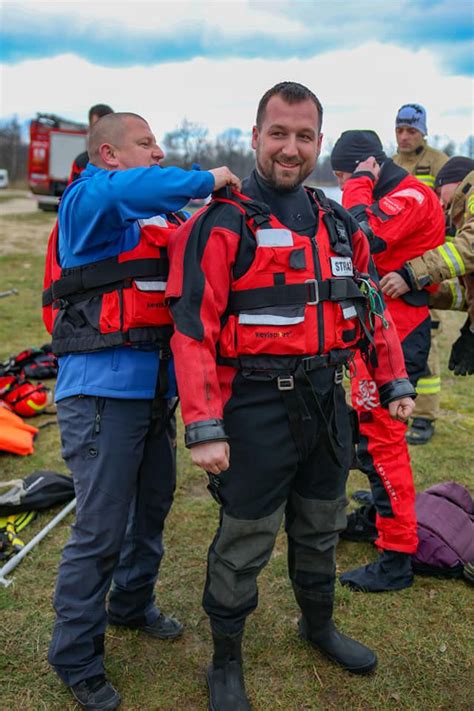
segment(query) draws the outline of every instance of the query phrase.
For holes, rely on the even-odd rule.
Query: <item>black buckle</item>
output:
[[[341,385],[343,381],[344,377],[344,368],[342,364],[336,367],[334,375],[334,383],[338,385]]]
[[[294,379],[292,375],[284,376],[280,375],[277,379],[278,390],[283,391],[289,391],[294,389]]]
[[[305,282],[308,286],[308,294],[307,305],[315,305],[319,303],[319,286],[317,280],[313,279],[311,280],[306,280]]]

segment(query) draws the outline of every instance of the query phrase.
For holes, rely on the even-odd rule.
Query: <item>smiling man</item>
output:
[[[414,391],[407,379],[400,345],[394,327],[380,328],[381,310],[372,330],[366,295],[376,290],[368,274],[370,267],[369,245],[357,224],[341,206],[302,184],[316,165],[321,146],[322,106],[313,92],[298,83],[284,82],[270,89],[261,99],[252,135],[257,167],[243,183],[243,194],[226,191],[179,229],[170,241],[171,270],[167,290],[176,330],[172,341],[186,429],[185,440],[194,462],[209,474],[209,489],[220,506],[220,524],[210,549],[203,603],[210,620],[214,645],[213,661],[208,671],[211,711],[247,711],[251,708],[243,681],[241,645],[246,617],[257,607],[257,577],[270,558],[281,521],[286,517],[289,574],[301,615],[298,634],[345,670],[361,675],[376,667],[376,655],[367,647],[337,631],[332,620],[335,576],[335,551],[339,531],[345,527],[345,486],[352,455],[352,420],[346,405],[342,379],[344,366],[361,347],[369,359],[374,343],[379,363],[373,370],[383,404],[394,418],[405,419],[412,412]]]

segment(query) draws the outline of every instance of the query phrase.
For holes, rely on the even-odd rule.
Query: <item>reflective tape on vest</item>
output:
[[[268,229],[258,229],[255,234],[258,246],[261,247],[275,247],[292,246],[294,243],[291,231],[287,229],[277,228],[270,228]]]
[[[166,290],[167,282],[165,281],[157,281],[149,280],[151,281],[146,281],[135,279],[134,282],[136,286],[139,291],[148,292],[163,292]]]

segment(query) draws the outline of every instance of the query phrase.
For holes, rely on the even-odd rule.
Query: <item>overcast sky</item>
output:
[[[469,0],[243,0],[122,2],[116,0],[2,2],[0,120],[16,114],[22,122],[42,111],[85,122],[90,104],[107,102],[116,110],[131,110],[146,117],[159,139],[185,118],[206,125],[214,135],[232,126],[248,132],[254,122],[256,106],[263,92],[279,80],[294,80],[304,83],[318,95],[325,109],[323,130],[327,145],[348,128],[375,128],[386,145],[394,140],[394,116],[402,103],[419,102],[427,108],[429,135],[451,136],[459,145],[473,132],[474,4]]]

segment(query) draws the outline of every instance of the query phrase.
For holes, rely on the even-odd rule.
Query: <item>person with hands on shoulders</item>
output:
[[[374,523],[365,507],[354,512],[348,518],[348,526],[342,537],[360,540],[374,540],[381,553],[377,561],[340,575],[341,583],[366,592],[402,589],[413,584],[411,554],[415,552],[418,544],[415,510],[415,492],[408,450],[405,438],[406,428],[403,417],[396,423],[388,417],[376,394],[376,386],[362,358],[356,355],[352,368],[351,387],[353,405],[359,414],[360,440],[357,451],[358,467],[369,476],[376,513]],[[353,130],[344,132],[335,144],[331,156],[332,167],[342,190],[342,204],[357,220],[367,235],[373,260],[380,276],[400,267],[405,260],[441,243],[444,237],[444,219],[434,192],[397,165],[385,155],[379,138],[374,131]],[[412,388],[426,371],[430,340],[430,321],[427,292],[409,294],[403,299],[386,298],[386,307],[394,322],[402,345],[404,361]]]
[[[168,273],[167,246],[170,234],[187,218],[181,211],[191,198],[201,198],[225,185],[239,189],[241,181],[224,166],[208,171],[187,171],[174,167],[160,168],[163,153],[146,121],[134,113],[109,113],[92,125],[88,140],[89,164],[66,190],[60,203],[58,220],[48,243],[43,298],[45,324],[52,335],[52,347],[59,360],[56,400],[63,456],[72,473],[77,500],[75,524],[62,556],[54,599],[56,617],[48,660],[82,707],[94,711],[117,708],[122,698],[106,677],[104,667],[104,640],[107,623],[135,628],[157,639],[174,639],[182,634],[183,624],[160,611],[153,592],[163,554],[163,526],[173,500],[176,478],[174,418],[175,378],[169,344],[173,322],[163,299]]]
[[[430,304],[441,310],[446,309],[463,310],[468,309],[469,316],[461,330],[461,334],[453,346],[448,366],[457,375],[473,374],[474,370],[474,160],[463,156],[454,156],[443,165],[435,180],[435,186],[439,194],[441,204],[445,211],[447,226],[447,234],[453,235],[444,244],[406,262],[399,270],[388,273],[380,280],[383,292],[392,298],[398,298],[412,290],[420,290],[438,283],[441,287],[430,295]]]
[[[374,283],[368,242],[356,221],[337,203],[326,198],[323,192],[304,187],[304,182],[313,170],[321,148],[322,106],[313,92],[297,82],[281,82],[266,92],[260,101],[252,137],[257,167],[243,182],[242,190],[217,193],[210,205],[179,228],[170,239],[170,275],[166,293],[176,326],[172,342],[185,426],[185,441],[194,462],[208,473],[210,490],[220,507],[219,526],[209,551],[203,606],[210,619],[214,652],[207,676],[212,711],[248,711],[251,707],[243,679],[242,642],[246,619],[257,606],[257,577],[269,560],[283,518],[288,540],[288,572],[300,612],[299,635],[346,671],[365,674],[375,669],[377,657],[369,648],[338,631],[334,623],[335,552],[339,532],[345,527],[345,489],[357,423],[347,407],[342,382],[344,368],[361,348],[383,403],[392,417],[406,419],[412,411],[414,390],[407,377],[398,336]]]

